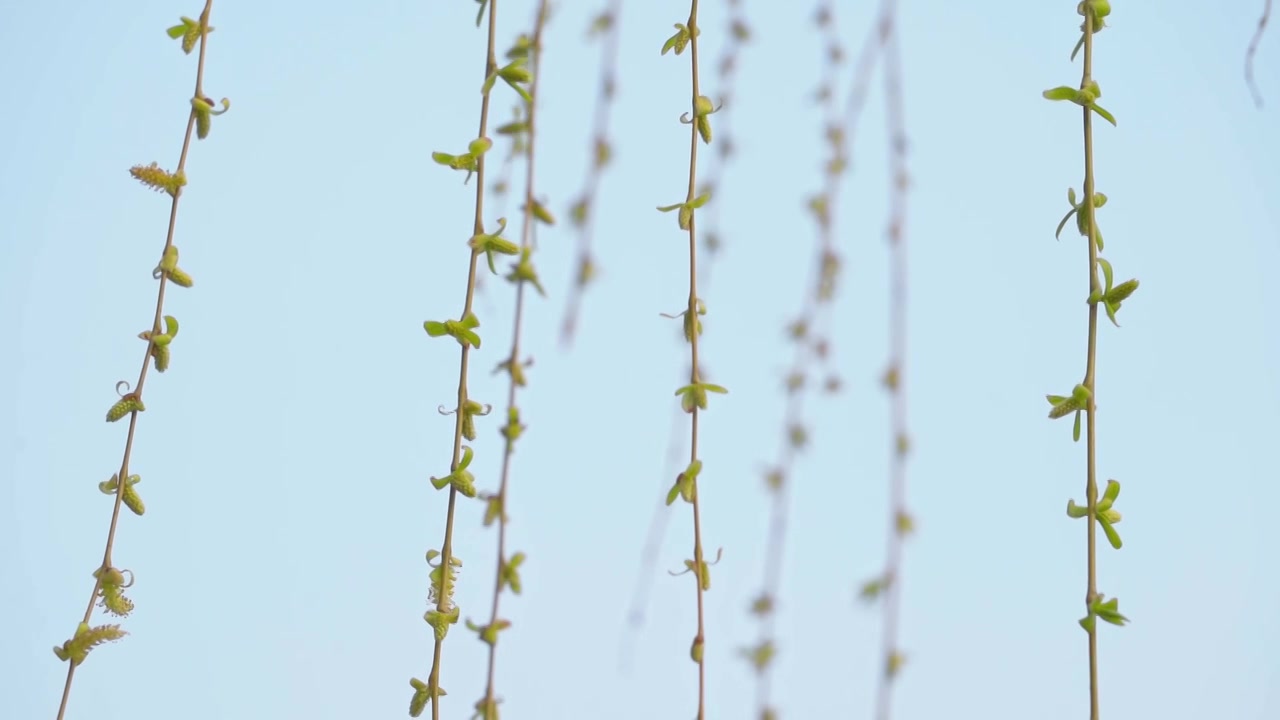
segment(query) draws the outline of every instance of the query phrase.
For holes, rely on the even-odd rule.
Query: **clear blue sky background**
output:
[[[456,393],[457,345],[425,337],[421,321],[455,316],[462,302],[473,185],[428,160],[431,150],[458,151],[475,134],[484,39],[471,2],[216,3],[205,90],[235,104],[192,153],[176,239],[197,286],[170,293],[167,310],[183,322],[170,372],[150,380],[134,458],[148,515],[123,517],[115,558],[138,576],[126,641],[98,649],[76,675],[70,718],[397,718],[406,715],[410,677],[430,670],[425,551],[441,543],[445,499],[426,480],[447,470],[453,421],[435,411]],[[1120,127],[1097,126],[1097,168],[1108,254],[1120,275],[1142,280],[1117,329],[1103,324],[1099,352],[1099,473],[1122,480],[1123,551],[1101,550],[1100,585],[1133,621],[1101,632],[1103,707],[1108,718],[1280,718],[1280,577],[1276,439],[1280,424],[1280,213],[1280,44],[1273,30],[1258,55],[1258,78],[1270,106],[1256,111],[1241,78],[1242,58],[1262,2],[1183,2],[1119,2],[1097,45],[1096,73]],[[1079,112],[1040,99],[1042,89],[1078,82],[1074,1],[1005,4],[994,11],[939,0],[905,3],[902,26],[911,162],[910,501],[920,528],[906,555],[902,641],[910,660],[898,686],[897,718],[1079,719],[1087,714],[1084,525],[1064,516],[1067,498],[1083,499],[1084,447],[1070,441],[1069,421],[1048,422],[1044,394],[1067,391],[1082,375],[1085,339],[1085,252],[1079,237],[1052,238],[1069,186],[1081,184]],[[0,8],[0,61],[6,105],[0,122],[0,514],[0,718],[52,717],[66,669],[51,653],[80,620],[101,554],[111,503],[94,487],[117,469],[126,427],[102,422],[117,380],[136,378],[169,204],[126,175],[133,163],[175,164],[195,65],[163,31],[201,3],[4,3]],[[537,362],[521,404],[530,427],[517,453],[511,500],[511,545],[528,553],[524,596],[507,600],[499,669],[504,718],[689,718],[695,707],[692,581],[665,575],[690,554],[688,506],[675,506],[641,636],[628,636],[624,620],[655,499],[671,483],[665,459],[684,354],[671,320],[686,296],[683,234],[655,208],[684,196],[688,59],[657,54],[687,2],[627,2],[614,165],[603,186],[599,243],[603,277],[587,299],[581,342],[566,354],[556,340],[574,253],[567,226],[541,233],[540,269],[552,297],[529,304],[526,344]],[[726,250],[707,292],[706,371],[732,390],[704,415],[702,492],[707,544],[725,549],[708,598],[709,718],[750,718],[754,682],[737,649],[756,641],[747,603],[759,590],[767,502],[759,476],[781,440],[780,375],[790,355],[779,330],[799,306],[815,237],[802,200],[818,188],[820,121],[810,100],[822,58],[808,3],[745,3],[756,37],[742,58],[738,103],[726,110],[742,151],[719,197]],[[881,92],[876,85],[839,213],[846,267],[834,341],[847,392],[813,406],[814,447],[799,470],[781,616],[777,696],[784,717],[870,717],[879,657],[879,615],[853,598],[884,557],[888,401],[876,383],[886,359],[885,156]],[[599,55],[583,38],[595,2],[561,2],[546,39],[539,187],[562,218],[582,182]],[[488,617],[495,537],[474,501],[460,509],[455,551],[465,560],[457,597],[466,618]],[[492,281],[478,303],[486,344],[474,356],[473,397],[501,404],[506,383],[487,372],[506,351],[512,290]],[[482,690],[485,647],[459,624],[445,644],[446,718],[467,718]],[[714,68],[726,35],[725,3],[703,2],[704,88],[719,95]],[[474,469],[483,488],[496,484],[500,418],[482,419]],[[873,3],[841,3],[839,24],[851,50],[865,37]],[[531,24],[533,2],[499,1],[503,44]],[[499,87],[494,119],[505,120],[516,96]]]

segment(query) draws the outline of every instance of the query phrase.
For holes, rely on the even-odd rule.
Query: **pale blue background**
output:
[[[421,322],[455,315],[461,305],[472,187],[428,160],[431,150],[460,150],[475,133],[483,46],[472,2],[221,2],[215,4],[205,89],[235,104],[192,153],[176,239],[197,286],[171,293],[166,309],[183,321],[171,371],[149,381],[134,461],[149,514],[122,520],[116,560],[137,574],[129,639],[97,650],[77,674],[69,718],[404,718],[411,677],[430,670],[424,551],[441,543],[445,497],[426,482],[447,467],[453,420],[435,412],[455,394],[457,345],[426,338]],[[1097,46],[1096,72],[1120,127],[1097,126],[1097,167],[1108,258],[1143,287],[1099,340],[1099,473],[1123,480],[1124,550],[1100,552],[1101,590],[1119,597],[1132,625],[1102,630],[1103,709],[1108,718],[1280,718],[1280,578],[1276,439],[1280,424],[1280,214],[1280,44],[1273,30],[1258,55],[1258,79],[1271,106],[1257,112],[1242,81],[1242,58],[1261,4],[1120,1]],[[1075,1],[978,5],[906,2],[902,26],[911,153],[911,503],[921,530],[906,554],[902,642],[910,657],[897,692],[897,718],[1079,719],[1087,713],[1083,525],[1064,516],[1067,498],[1083,499],[1083,446],[1070,443],[1069,421],[1048,422],[1043,394],[1068,390],[1084,369],[1085,259],[1078,237],[1052,238],[1082,166],[1078,111],[1039,99],[1044,88],[1077,82]],[[6,107],[0,117],[0,578],[0,719],[52,717],[66,670],[50,651],[76,627],[99,560],[111,503],[94,486],[117,468],[125,427],[102,422],[117,380],[136,377],[169,203],[125,174],[132,163],[175,164],[195,65],[162,30],[201,4],[190,2],[13,3],[0,6],[0,64]],[[552,297],[529,304],[527,345],[537,360],[522,406],[530,428],[518,451],[511,500],[511,544],[528,553],[524,596],[503,603],[515,625],[499,646],[505,719],[685,718],[695,710],[691,579],[666,577],[689,554],[689,510],[677,505],[629,673],[618,668],[638,560],[656,496],[671,483],[664,460],[685,351],[659,313],[679,311],[685,294],[684,237],[656,207],[684,196],[688,59],[657,54],[687,2],[627,2],[615,165],[604,181],[599,239],[603,278],[588,297],[582,341],[568,354],[555,342],[574,252],[567,227],[543,233],[539,265]],[[754,681],[736,651],[756,639],[747,604],[759,589],[766,503],[759,476],[781,439],[779,375],[790,355],[779,330],[798,306],[815,236],[801,201],[818,187],[819,120],[810,101],[821,59],[808,3],[746,3],[757,40],[745,52],[731,122],[742,152],[720,196],[726,250],[707,293],[706,370],[733,392],[715,401],[703,422],[705,538],[725,551],[708,598],[711,719],[750,718]],[[879,614],[853,602],[855,586],[878,569],[883,553],[888,446],[886,398],[875,384],[885,361],[884,123],[877,85],[839,212],[846,265],[835,343],[848,391],[815,407],[814,449],[798,474],[782,617],[777,693],[784,717],[870,717],[879,650]],[[597,83],[598,48],[582,41],[598,2],[562,2],[546,41],[539,185],[562,217],[580,186]],[[479,502],[460,510],[455,547],[466,563],[457,595],[465,617],[487,618],[495,534],[481,527]],[[501,404],[504,378],[488,375],[509,338],[510,288],[491,281],[481,301],[485,348],[474,355],[473,396]],[[482,689],[484,647],[459,624],[445,646],[446,718],[467,718]],[[703,2],[704,87],[713,98],[726,18],[723,2]],[[500,418],[482,420],[474,469],[482,487],[494,487]],[[873,4],[846,2],[838,20],[852,51],[865,35]],[[502,42],[530,24],[533,3],[500,0]],[[516,96],[499,88],[494,121],[505,120]]]

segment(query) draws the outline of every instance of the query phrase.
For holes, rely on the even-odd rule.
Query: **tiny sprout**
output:
[[[709,116],[720,110],[722,106],[715,106],[708,97],[699,95],[694,102],[694,117],[690,118],[688,112],[681,116],[680,122],[684,124],[695,123],[699,133],[705,143],[710,144],[712,133]]]
[[[450,626],[457,623],[460,618],[460,608],[455,605],[450,611],[442,612],[434,608],[427,611],[424,615],[424,620],[433,628],[436,639],[442,641],[447,635],[448,630]]]
[[[693,37],[700,35],[700,28],[695,27],[691,33],[689,27],[682,23],[677,23],[673,25],[677,31],[664,44],[662,48],[661,54],[664,55],[670,50],[674,50],[677,56],[682,54]]]
[[[886,575],[869,580],[863,583],[859,591],[859,599],[869,603],[876,600],[890,587],[891,581],[890,575]]]
[[[899,535],[904,536],[912,534],[915,530],[915,522],[913,517],[908,513],[904,511],[899,511],[895,517],[895,530]]]
[[[483,519],[483,526],[487,527],[491,526],[493,522],[501,518],[506,521],[505,506],[505,501],[503,497],[500,493],[494,493],[492,494],[484,494],[480,497],[486,501],[486,507]]]
[[[696,309],[696,315],[691,313],[687,310],[675,315],[664,313],[660,313],[661,316],[669,319],[683,318],[683,330],[685,339],[689,342],[693,342],[695,336],[701,336],[703,331],[702,327],[702,323],[698,316],[702,316],[707,314],[707,307],[705,301],[699,298],[694,304]]]
[[[547,225],[555,225],[555,218],[547,208],[539,201],[533,199],[532,206],[533,216],[539,221]],[[526,212],[529,211],[529,206],[527,203],[523,208]]]
[[[1099,594],[1096,598],[1088,607],[1088,615],[1077,622],[1087,631],[1092,632],[1096,626],[1096,618],[1100,618],[1105,622],[1118,626],[1123,626],[1128,622],[1128,618],[1121,614],[1118,610],[1118,598],[1113,598],[1105,601],[1105,595]]]
[[[432,159],[438,164],[443,165],[455,170],[464,170],[468,173],[463,184],[469,182],[470,178],[477,170],[480,157],[492,147],[492,140],[486,137],[474,139],[469,144],[468,151],[456,156],[441,152],[432,152]]]
[[[592,22],[588,31],[589,36],[594,36],[609,31],[614,25],[614,18],[612,13],[606,10],[595,17]]]
[[[1061,86],[1044,91],[1042,95],[1045,99],[1056,101],[1067,100],[1093,111],[1115,126],[1117,124],[1113,115],[1100,106],[1095,101],[1103,95],[1097,81],[1090,81],[1080,89],[1065,86]]]
[[[491,412],[492,406],[468,399],[462,409],[462,433],[464,438],[471,441],[476,440],[476,434],[474,420],[475,416],[485,416]],[[454,415],[458,410],[447,410],[441,405],[437,411],[442,415]]]
[[[545,298],[546,294],[531,260],[532,248],[525,246],[520,251],[520,258],[518,262],[511,265],[511,272],[504,277],[509,281],[518,284],[522,282],[528,282],[532,284],[541,296]]]
[[[518,135],[529,132],[529,125],[527,121],[515,121],[499,126],[495,131],[501,135]]]
[[[791,447],[796,450],[802,450],[808,443],[808,433],[804,426],[798,424],[794,424],[788,428],[788,441]]]
[[[460,320],[447,320],[442,322],[432,321],[424,321],[424,328],[430,337],[440,337],[446,335],[454,337],[464,348],[470,346],[480,348],[481,340],[478,334],[474,332],[474,328],[479,327],[480,322],[473,312],[469,312]]]
[[[501,233],[505,231],[508,220],[504,217],[498,219],[499,229],[493,234],[477,233],[469,239],[468,244],[475,252],[485,254],[490,269],[493,274],[498,274],[494,263],[494,253],[506,255],[516,255],[520,253],[520,247],[508,239],[501,237]]]
[[[613,156],[612,147],[607,140],[602,138],[595,141],[594,152],[594,164],[596,169],[602,169],[609,164]]]
[[[813,213],[818,224],[823,227],[828,226],[830,221],[829,200],[826,194],[813,196],[807,204],[807,208]]]
[[[132,413],[145,411],[145,407],[138,393],[134,392],[130,392],[122,396],[109,410],[106,416],[107,422],[115,422]]]
[[[190,54],[193,50],[197,41],[201,35],[201,23],[191,18],[182,16],[180,24],[168,28],[166,32],[170,38],[175,39],[181,38],[181,48],[185,54]],[[216,29],[212,26],[208,26],[204,32],[205,36]]]
[[[501,372],[505,372],[509,373],[516,385],[522,387],[527,384],[527,379],[524,373],[524,369],[533,366],[533,359],[530,358],[522,362],[515,361],[515,358],[509,358],[497,364],[492,374],[497,374]]]
[[[705,642],[703,636],[697,635],[692,642],[690,652],[690,656],[693,662],[700,665],[703,662]]]
[[[693,573],[698,580],[703,591],[709,591],[711,586],[711,582],[709,569],[711,565],[718,564],[723,556],[723,547],[717,551],[716,560],[710,563],[704,560],[700,563],[692,559],[684,560],[685,570],[678,572],[667,571],[669,575],[674,576],[683,575],[687,573]]]
[[[504,586],[510,588],[513,593],[517,595],[521,594],[522,590],[522,586],[519,571],[520,567],[526,559],[526,555],[522,552],[517,552],[507,561],[502,566],[500,583]]]
[[[597,267],[591,257],[587,256],[583,256],[580,261],[575,276],[576,284],[581,288],[585,287],[597,278],[598,272]]]
[[[669,492],[666,499],[666,505],[670,506],[679,497],[691,504],[696,498],[696,479],[702,468],[702,460],[694,460],[689,465],[686,470],[678,475],[674,485]]]
[[[776,649],[772,642],[765,640],[756,646],[742,649],[740,653],[748,662],[757,673],[762,673],[766,670],[776,654]]]
[[[532,75],[526,66],[526,57],[517,57],[516,59],[499,69],[487,77],[482,87],[482,94],[489,94],[495,82],[499,78],[503,79],[511,88],[517,92],[526,103],[533,103],[532,97],[524,86],[532,82]]]
[[[193,97],[190,102],[196,119],[197,138],[201,140],[206,139],[211,129],[211,118],[225,113],[230,107],[230,101],[224,97],[220,102],[222,110],[215,110],[214,101],[207,97]]]
[[[890,678],[896,677],[906,662],[906,655],[898,651],[895,651],[890,653],[886,660],[886,664],[885,669],[886,675]]]
[[[1073,435],[1074,441],[1079,441],[1081,426],[1080,412],[1089,409],[1091,394],[1087,387],[1078,383],[1073,389],[1071,396],[1045,395],[1052,407],[1049,413],[1049,419],[1058,419],[1075,412]]]
[[[476,711],[470,720],[499,720],[498,705],[502,700],[494,698],[486,697],[477,701],[473,707]]]
[[[158,279],[162,277],[173,283],[182,287],[189,288],[193,286],[193,279],[184,271],[178,267],[179,254],[177,246],[171,244],[167,246],[163,252],[161,261],[153,271],[153,278]]]
[[[1120,484],[1112,478],[1108,483],[1102,498],[1098,501],[1096,509],[1096,517],[1113,548],[1121,550],[1122,542],[1114,526],[1122,520],[1122,514],[1111,508],[1120,493]],[[1090,514],[1088,508],[1076,505],[1073,500],[1069,500],[1067,510],[1068,517],[1077,519],[1086,517]]]
[[[129,475],[124,484],[122,501],[135,515],[142,516],[145,512],[145,506],[134,486],[141,481],[140,475]],[[98,486],[101,493],[108,495],[115,495],[119,491],[119,474],[114,474],[109,480],[101,482]]]
[[[82,664],[89,653],[97,646],[105,642],[115,641],[120,639],[128,633],[120,629],[120,625],[105,625],[90,627],[87,622],[81,622],[77,627],[75,634],[60,647],[56,646],[52,650],[61,661],[69,661],[73,667]]]
[[[806,377],[803,373],[798,371],[792,373],[787,376],[784,382],[784,386],[788,393],[794,393],[803,389],[807,381]]]
[[[1068,201],[1072,208],[1061,220],[1055,232],[1055,238],[1060,240],[1060,233],[1070,218],[1074,215],[1076,216],[1078,233],[1082,236],[1089,236],[1089,216],[1086,203],[1082,201],[1077,205],[1075,188],[1068,188]],[[1095,192],[1093,196],[1093,207],[1097,209],[1105,206],[1107,202],[1107,197],[1104,193]],[[1101,231],[1097,228],[1095,216],[1094,230],[1093,234],[1098,248],[1100,252],[1104,247]]]
[[[533,46],[532,40],[529,35],[525,33],[521,33],[517,38],[513,46],[506,53],[507,58],[513,60],[519,58],[527,58]]]
[[[434,550],[429,550],[426,557],[428,565],[433,568],[430,574],[429,599],[433,602],[443,601],[444,606],[450,606],[457,577],[457,568],[462,567],[462,561],[455,556],[451,556],[447,567],[442,563],[437,562],[441,552]]]
[[[159,167],[158,163],[154,162],[147,166],[137,165],[130,168],[130,175],[145,185],[157,191],[168,193],[172,196],[176,196],[187,183],[185,173],[180,171],[176,173],[172,173]]]
[[[679,209],[678,218],[678,223],[681,230],[689,230],[693,219],[693,211],[704,206],[710,200],[710,191],[702,193],[692,200],[666,206],[659,206],[657,209],[662,212],[668,212]]]
[[[1101,290],[1096,288],[1096,275],[1094,281],[1095,288],[1088,298],[1090,304],[1102,303],[1109,318],[1115,326],[1119,327],[1116,317],[1123,301],[1133,294],[1139,286],[1139,282],[1135,279],[1131,279],[1113,287],[1113,270],[1110,262],[1100,256],[1097,260],[1097,265],[1102,269],[1104,278],[1104,286]]]
[[[882,379],[883,386],[892,393],[899,388],[900,382],[900,373],[897,366],[891,366],[885,373]]]
[[[708,383],[697,382],[680,388],[674,394],[680,396],[682,409],[687,413],[694,413],[694,408],[707,409],[708,391],[720,394],[727,394],[728,390],[721,386]]]
[[[510,621],[502,619],[496,620],[494,623],[482,626],[476,625],[469,619],[465,621],[467,628],[478,634],[480,640],[490,646],[496,646],[498,639],[498,633],[509,628],[512,625]]]
[[[100,605],[110,614],[120,617],[126,617],[134,608],[134,603],[124,595],[123,591],[133,585],[133,574],[129,571],[121,571],[113,567],[105,566],[95,571],[93,575],[99,582],[98,596]],[[128,572],[128,579],[124,574]]]
[[[456,491],[469,498],[474,498],[477,494],[474,482],[474,476],[466,469],[470,464],[473,458],[473,452],[469,446],[463,446],[463,457],[457,468],[449,474],[443,477],[431,477],[430,481],[437,490],[443,489],[447,486],[452,486]]]
[[[518,407],[511,406],[508,412],[508,422],[499,429],[502,436],[513,444],[523,433],[527,426],[520,422]],[[516,367],[520,367],[517,363]]]
[[[1093,22],[1093,33],[1095,34],[1101,31],[1105,26],[1104,18],[1110,14],[1110,5],[1108,0],[1084,0],[1078,4],[1077,14],[1087,17],[1080,27],[1082,34],[1070,55],[1073,62],[1079,51],[1083,47],[1085,40],[1085,34],[1088,30],[1088,19],[1087,14],[1091,13]]]
[[[150,354],[154,361],[155,367],[158,372],[166,372],[170,362],[170,352],[169,345],[178,332],[179,327],[178,323],[174,317],[165,315],[164,319],[166,327],[166,333],[158,334],[152,330],[144,331],[138,334],[139,338],[150,342]]]
[[[411,678],[410,683],[415,692],[410,703],[410,717],[420,717],[428,703],[435,701],[438,697],[447,695],[446,691],[438,686],[432,678],[429,682],[424,682],[416,678]],[[481,12],[483,13],[483,6]]]

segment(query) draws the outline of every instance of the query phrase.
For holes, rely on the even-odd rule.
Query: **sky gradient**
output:
[[[234,106],[192,150],[176,239],[196,287],[169,292],[165,311],[183,322],[170,371],[149,377],[133,462],[148,514],[122,518],[115,559],[137,575],[126,640],[97,649],[77,672],[68,718],[399,718],[432,660],[424,553],[442,542],[445,497],[427,479],[447,472],[454,420],[436,411],[456,397],[458,346],[425,336],[422,321],[456,316],[463,300],[473,187],[429,157],[462,149],[476,132],[484,47],[472,2],[217,3],[214,7],[205,90]],[[1280,339],[1280,47],[1274,26],[1258,52],[1257,78],[1268,106],[1256,110],[1242,79],[1242,60],[1262,2],[1118,2],[1096,43],[1095,74],[1120,125],[1095,124],[1098,189],[1111,199],[1098,216],[1117,275],[1143,283],[1114,326],[1100,326],[1098,473],[1122,481],[1123,551],[1099,548],[1100,591],[1117,598],[1131,625],[1100,630],[1103,713],[1109,718],[1261,720],[1280,717],[1279,523]],[[1046,415],[1045,393],[1067,393],[1084,371],[1086,251],[1075,234],[1052,235],[1083,172],[1078,111],[1040,98],[1042,89],[1079,82],[1074,1],[1015,3],[981,14],[971,2],[904,2],[901,27],[910,154],[910,503],[919,527],[905,554],[901,640],[909,659],[897,687],[895,717],[1075,720],[1088,715],[1086,636],[1077,625],[1085,589],[1085,525],[1064,515],[1068,497],[1083,503],[1085,448]],[[196,64],[163,31],[201,3],[0,3],[0,62],[8,101],[0,127],[0,336],[10,341],[0,358],[0,604],[0,718],[53,717],[66,671],[49,649],[71,635],[87,601],[111,509],[95,486],[118,469],[125,427],[102,422],[117,380],[136,378],[169,204],[128,177],[131,164],[176,164]],[[509,545],[527,553],[522,596],[505,598],[498,685],[509,720],[686,718],[697,707],[692,580],[667,576],[691,553],[689,507],[674,505],[640,636],[624,622],[653,505],[671,482],[666,455],[686,351],[671,320],[687,296],[686,243],[672,216],[653,210],[683,197],[687,163],[688,56],[658,55],[687,2],[625,2],[613,166],[603,180],[597,236],[601,278],[587,296],[578,343],[568,352],[556,341],[575,254],[568,223],[541,232],[537,263],[550,298],[527,302],[524,345],[536,360],[520,403],[528,429],[514,456]],[[705,292],[704,370],[728,389],[701,419],[703,529],[709,551],[724,548],[708,598],[709,719],[752,718],[753,677],[737,652],[757,639],[748,603],[760,590],[767,503],[761,476],[782,438],[783,329],[801,303],[816,236],[803,201],[820,187],[821,120],[811,100],[823,58],[809,3],[743,3],[753,32],[726,115],[740,151],[716,198],[725,248]],[[844,268],[832,342],[846,390],[811,404],[812,447],[796,472],[774,691],[783,718],[872,716],[881,614],[854,601],[883,558],[889,452],[888,399],[877,385],[887,354],[886,162],[882,90],[874,85],[838,210]],[[596,1],[560,3],[547,31],[540,99],[538,192],[562,219],[581,185],[598,82],[599,46],[583,41]],[[477,303],[486,344],[473,355],[471,396],[501,408],[480,423],[473,470],[482,489],[496,486],[505,377],[491,374],[510,338],[511,287],[490,279]],[[496,533],[481,526],[482,502],[459,509],[454,552],[465,561],[456,597],[465,618],[488,618]],[[444,644],[444,718],[466,719],[483,691],[485,647],[459,623]],[[719,95],[715,66],[726,36],[725,2],[702,2],[703,93]],[[866,34],[874,3],[841,3],[836,18],[851,55]],[[531,26],[533,1],[499,0],[501,46]],[[492,119],[505,122],[517,97],[499,83]],[[520,219],[515,202],[496,203],[485,222]]]

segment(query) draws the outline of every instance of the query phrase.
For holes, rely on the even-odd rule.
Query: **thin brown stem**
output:
[[[539,0],[532,42],[530,68],[532,79],[529,88],[530,100],[527,104],[525,207],[521,237],[522,251],[530,252],[534,246],[535,208],[536,125],[537,121],[536,105],[541,66],[542,37],[547,15],[547,0]],[[507,524],[507,504],[511,462],[514,448],[515,435],[504,433],[505,439],[497,502],[500,509],[497,515],[498,531],[497,557],[493,596],[489,627],[494,628],[499,622],[500,601],[504,584],[504,572],[508,560],[506,552]],[[516,367],[521,363],[521,339],[527,281],[517,281],[509,371],[511,377],[507,398],[508,415],[514,420],[518,388]],[[496,642],[490,643],[484,708],[496,714]]]
[[[906,200],[909,182],[906,160],[907,148],[902,87],[901,50],[895,11],[885,47],[884,75],[886,98],[886,117],[891,144],[890,165],[891,204],[888,237],[890,243],[889,358],[888,387],[890,394],[891,457],[890,464],[890,511],[885,576],[888,580],[883,610],[883,654],[885,665],[877,696],[877,719],[888,720],[891,714],[893,681],[902,661],[898,638],[902,585],[902,557],[904,541],[912,528],[911,517],[906,505],[907,478],[906,465],[910,447],[907,419],[906,368],[907,346],[907,295],[908,261],[906,241]]]
[[[112,568],[112,553],[120,516],[139,415],[139,410],[130,412],[129,426],[119,471],[112,514],[104,550],[101,568]],[[207,31],[213,0],[206,0],[199,22],[203,31],[200,35],[198,61],[194,97],[203,98],[203,75],[206,57]],[[160,273],[153,319],[152,331],[155,336],[161,334],[164,303],[168,277]],[[184,175],[186,163],[196,122],[196,111],[192,109],[189,116],[179,161],[173,175]],[[182,194],[182,186],[173,191],[165,243],[160,257],[173,245],[179,201]],[[148,342],[136,384],[131,391],[141,400],[151,361],[152,347]],[[62,720],[65,715],[77,663],[69,662],[57,718]],[[88,624],[102,586],[102,580],[97,579],[81,622]]]
[[[567,347],[572,343],[581,311],[583,296],[587,287],[595,276],[596,266],[592,249],[595,218],[602,176],[610,160],[612,149],[608,137],[611,110],[617,91],[617,77],[622,0],[609,0],[606,10],[596,18],[593,30],[604,34],[601,62],[601,91],[596,100],[589,163],[584,187],[571,213],[577,232],[578,254],[574,280],[571,287],[561,330],[561,343]]]
[[[1086,492],[1088,512],[1087,549],[1087,578],[1086,609],[1090,609],[1097,594],[1096,558],[1097,494],[1096,469],[1095,379],[1098,317],[1097,303],[1090,303],[1088,311],[1088,344],[1084,386],[1090,391],[1086,412],[1087,471]],[[1093,155],[1092,110],[1085,106],[1082,110],[1085,164],[1084,205],[1090,231],[1088,238],[1088,275],[1091,295],[1097,289],[1097,251],[1094,196],[1095,188]],[[1098,672],[1097,628],[1095,623],[1088,628],[1088,641],[1091,720],[1100,720],[1100,694]],[[1082,88],[1088,86],[1092,79],[1094,14],[1086,11],[1084,28]]]
[[[1246,83],[1258,108],[1263,107],[1263,101],[1254,78],[1254,62],[1256,53],[1271,15],[1272,5],[1272,0],[1264,0],[1264,6],[1263,11],[1258,21],[1256,30],[1247,48],[1244,71]]]
[[[809,392],[811,365],[825,359],[829,351],[827,336],[839,265],[835,239],[837,231],[836,211],[847,160],[846,132],[837,109],[835,88],[845,53],[837,29],[833,0],[821,0],[815,20],[824,37],[827,62],[817,97],[824,112],[823,124],[824,136],[830,155],[823,160],[824,178],[822,190],[811,205],[817,225],[817,244],[810,282],[805,288],[800,308],[791,327],[795,348],[793,362],[786,378],[787,401],[784,413],[783,442],[777,461],[765,476],[771,499],[767,532],[762,591],[752,606],[752,612],[759,617],[759,640],[752,657],[757,675],[756,701],[758,718],[775,717],[776,711],[772,705],[773,656],[777,649],[776,626],[779,598],[781,594],[794,465],[807,443],[807,431],[804,420],[805,401]]]
[[[697,720],[706,720],[706,675],[705,648],[706,634],[704,608],[703,574],[706,570],[703,550],[699,492],[695,481],[691,499],[694,531],[694,561],[696,570],[694,574],[697,610],[697,633],[694,644],[698,647],[697,658],[699,684]],[[696,196],[698,145],[700,138],[697,119],[699,100],[701,95],[699,79],[698,0],[691,0],[690,13],[687,25],[690,34],[691,70],[691,104],[693,121],[690,125],[690,141],[689,168],[686,203],[692,203]],[[696,213],[691,213],[688,229],[689,267],[689,296],[686,310],[688,318],[696,318],[698,307],[697,284],[698,275],[697,252]],[[699,360],[699,332],[690,332],[690,384],[700,383]],[[690,444],[690,463],[698,461],[699,408],[695,405],[691,409]]]
[[[451,472],[456,472],[461,462],[465,410],[468,398],[468,374],[471,345],[464,342],[461,346],[456,418],[452,453]],[[452,535],[454,527],[458,490],[452,483],[449,489],[445,532],[439,558],[444,576],[442,585],[447,586],[453,556]],[[485,191],[485,154],[479,154],[476,164],[476,185],[473,224],[473,234],[484,233],[483,218]],[[440,720],[439,692],[443,637],[436,633],[434,643],[432,667],[430,674],[432,720]],[[486,60],[482,79],[486,80],[497,70],[496,53],[496,12],[498,0],[488,0],[488,26]],[[474,300],[479,250],[473,248],[470,255],[464,308],[460,317],[464,318],[471,313]],[[487,137],[488,118],[491,92],[484,92],[482,101],[477,138]],[[437,612],[445,614],[451,611],[451,592],[438,592],[436,608]]]
[[[742,0],[725,0],[730,16],[728,26],[729,40],[719,62],[721,107],[717,114],[718,151],[714,156],[703,190],[716,194],[735,151],[735,143],[729,131],[727,120],[731,113],[738,60],[743,45],[748,41],[749,31],[741,8]],[[666,506],[660,497],[653,510],[627,615],[628,624],[633,632],[639,631],[644,625],[648,593],[658,560],[658,550],[665,535],[667,524]],[[719,230],[720,203],[712,203],[706,207],[706,227],[703,242],[708,257],[700,266],[699,284],[705,293],[710,281],[712,262],[723,248]],[[671,475],[683,450],[682,436],[678,427],[685,413],[676,409],[672,422],[672,432],[668,444],[668,471],[663,473],[664,478]],[[628,650],[623,650],[623,665],[629,661]],[[665,484],[660,491],[665,494]]]

